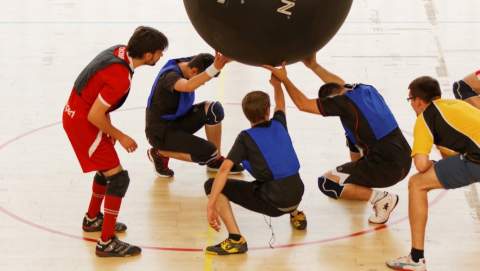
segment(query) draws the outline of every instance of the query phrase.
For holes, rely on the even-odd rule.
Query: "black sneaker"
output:
[[[225,159],[223,156],[219,156],[218,158],[214,160],[207,164],[207,171],[212,172],[218,172],[219,169],[221,165]],[[230,172],[230,174],[239,174],[243,172],[244,170],[243,166],[240,164],[234,164]]]
[[[174,171],[169,168],[168,167],[169,158],[164,156],[159,153],[157,149],[153,148],[147,150],[147,155],[150,161],[154,164],[156,172],[157,173],[159,177],[170,177],[174,176]]]
[[[300,211],[296,211],[296,213],[294,216],[292,212],[290,215],[290,220],[291,224],[295,229],[300,230],[305,230],[307,226],[307,221],[304,212]]]
[[[102,230],[103,223],[104,219],[103,213],[99,212],[95,218],[90,218],[89,219],[88,214],[85,214],[82,225],[82,229],[86,232],[101,232]],[[115,232],[121,233],[126,231],[127,227],[124,223],[118,222],[115,225]]]
[[[246,253],[248,250],[248,248],[246,240],[242,237],[239,241],[236,241],[228,238],[220,243],[216,245],[207,247],[206,249],[206,253],[208,254],[219,255],[226,255],[237,254]]]
[[[98,241],[96,247],[96,255],[100,257],[124,257],[133,256],[141,254],[141,248],[137,246],[131,245],[125,242],[121,241],[114,235],[109,241],[103,242],[100,238]]]

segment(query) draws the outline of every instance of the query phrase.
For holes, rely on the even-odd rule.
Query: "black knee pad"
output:
[[[473,97],[478,96],[478,94],[467,84],[462,80],[458,80],[460,81],[454,82],[453,86],[453,90],[454,96],[458,99],[464,100]]]
[[[201,165],[203,165],[207,164],[212,161],[217,157],[217,153],[218,153],[216,146],[212,143],[208,141],[207,140],[204,144],[198,145],[196,146],[195,150],[192,151],[191,155],[192,161]]]
[[[107,195],[115,196],[120,197],[124,197],[128,188],[130,180],[129,177],[128,172],[125,170],[122,171],[114,175],[107,177],[108,182],[106,192]]]
[[[331,180],[324,176],[322,176],[318,178],[318,185],[321,192],[322,192],[329,197],[330,197],[334,199],[339,199],[344,188],[344,186],[337,183],[336,182]]]
[[[214,178],[210,178],[204,183],[204,187],[206,195],[208,195],[212,192],[211,191],[213,184]]]
[[[210,104],[207,110],[206,117],[206,124],[210,125],[214,125],[220,123],[224,118],[224,110],[222,105],[220,102],[216,101],[211,103]]]
[[[102,186],[106,186],[108,181],[104,175],[100,172],[96,172],[95,176],[94,177],[94,182]]]

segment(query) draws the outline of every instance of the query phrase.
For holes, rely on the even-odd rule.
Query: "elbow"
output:
[[[415,166],[418,172],[420,173],[424,173],[429,170],[432,165],[431,163],[416,163]]]
[[[428,170],[424,167],[420,166],[416,166],[417,171],[420,173],[424,173]]]
[[[98,126],[101,121],[98,115],[93,112],[89,112],[87,116],[87,120],[94,125],[98,127]]]
[[[89,114],[87,116],[87,120],[92,123],[95,123],[95,119],[94,114],[93,115],[90,111]]]

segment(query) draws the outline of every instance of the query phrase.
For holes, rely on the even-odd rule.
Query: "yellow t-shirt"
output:
[[[447,155],[453,155],[457,153],[480,157],[480,110],[463,101],[457,100],[452,100],[440,99],[432,102],[423,113],[418,116],[414,128],[414,141],[412,151],[412,156],[419,154],[424,154],[429,155],[434,144],[437,145],[442,152]]]

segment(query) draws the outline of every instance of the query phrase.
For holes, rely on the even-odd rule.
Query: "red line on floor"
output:
[[[396,225],[404,221],[408,220],[408,217],[403,217],[389,223],[351,233],[349,234],[312,241],[308,241],[296,243],[282,244],[274,246],[274,248],[289,248],[310,245],[319,244],[352,238],[385,229],[390,226]],[[96,239],[74,235],[57,230],[35,223],[17,215],[1,206],[0,207],[0,212],[1,212],[15,220],[40,230],[66,237],[92,242],[97,242]],[[54,123],[48,124],[23,133],[1,144],[0,145],[0,151],[7,146],[21,139],[34,133],[60,124],[60,122],[56,122]],[[189,248],[171,247],[149,246],[140,246],[145,249],[165,251],[188,252],[200,252],[204,250],[201,248]],[[431,206],[435,204],[446,195],[446,191],[443,191],[433,200],[428,204]],[[251,250],[261,250],[272,249],[268,246],[262,246],[258,247],[252,247]],[[127,109],[123,111],[140,109],[144,109],[144,107],[137,107],[133,108]],[[226,103],[229,104],[238,104],[236,103]]]

